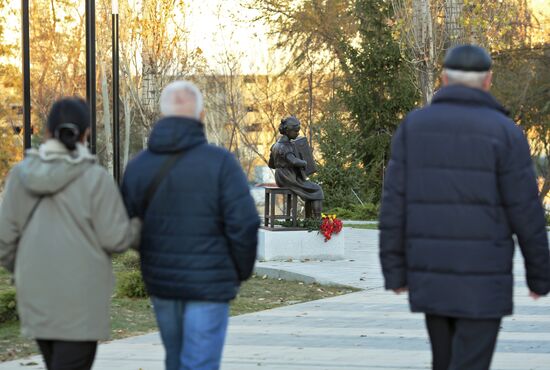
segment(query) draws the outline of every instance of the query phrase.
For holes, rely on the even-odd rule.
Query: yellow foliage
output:
[[[2,188],[7,175],[12,166],[21,160],[22,160],[23,156],[22,144],[20,138],[16,135],[14,133],[11,127],[0,126],[0,185]]]

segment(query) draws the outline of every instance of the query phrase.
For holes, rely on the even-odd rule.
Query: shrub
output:
[[[325,211],[324,212],[324,213],[329,214],[334,214],[339,218],[343,220],[348,220],[355,219],[355,215],[353,211],[352,210],[340,207],[338,207]]]
[[[358,204],[353,205],[352,208],[357,220],[377,220],[379,213],[379,205],[374,204],[370,203],[366,203],[362,205]]]
[[[143,298],[148,296],[140,271],[131,271],[127,272],[123,272],[118,275],[117,291],[116,293],[118,297],[137,298]]]
[[[296,227],[306,229],[309,231],[319,231],[319,229],[321,225],[321,220],[309,218],[305,219],[298,219],[296,225],[293,225],[292,221],[275,221],[275,225],[279,225],[285,227]]]
[[[140,258],[139,254],[135,251],[133,250],[129,250],[129,251],[123,254],[118,255],[115,257],[116,261],[120,263],[125,267],[129,269],[139,269],[140,267]]]
[[[0,323],[3,323],[11,321],[17,320],[18,316],[17,317],[16,302],[16,290],[12,288],[4,291],[0,291]]]
[[[339,219],[346,220],[375,220],[378,218],[379,210],[379,206],[375,204],[370,203],[366,203],[362,205],[358,204],[351,205],[350,209],[337,207],[327,211],[324,213],[331,214],[335,214]]]

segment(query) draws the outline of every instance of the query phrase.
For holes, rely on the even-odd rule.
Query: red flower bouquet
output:
[[[341,231],[343,227],[343,223],[340,219],[336,218],[336,215],[328,215],[322,214],[321,224],[319,229],[321,233],[322,233],[324,237],[326,242],[331,239],[333,234],[337,234]]]

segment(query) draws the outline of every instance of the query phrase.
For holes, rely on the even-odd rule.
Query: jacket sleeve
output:
[[[128,213],[129,217],[138,217],[140,210],[136,202],[136,198],[133,194],[131,183],[131,181],[129,178],[129,169],[131,165],[131,161],[126,168],[126,170],[124,174],[121,188],[121,192],[123,199],[124,204]]]
[[[239,164],[232,155],[227,155],[222,166],[220,183],[221,199],[220,198],[224,227],[224,232],[229,244],[230,252],[240,280],[243,281],[247,279],[251,276],[256,258],[257,248],[257,234],[260,222],[258,213],[256,209],[255,204],[250,192],[246,178]]]
[[[407,283],[405,233],[406,212],[405,195],[405,185],[406,181],[405,160],[404,124],[401,124],[394,136],[392,140],[391,151],[391,155],[386,172],[384,183],[381,208],[379,220],[380,238],[380,257],[385,283],[385,289],[395,289],[406,287]]]
[[[107,172],[102,170],[99,177],[92,199],[93,203],[92,208],[92,222],[100,244],[104,250],[110,253],[116,253],[125,251],[130,247],[134,248],[140,243],[141,221],[137,218],[129,219],[127,212],[125,208],[118,188],[113,179]]]
[[[20,235],[20,231],[16,221],[17,215],[17,206],[15,203],[15,197],[13,193],[16,189],[14,172],[13,169],[7,179],[7,183],[2,196],[2,202],[0,208],[0,265],[4,267],[9,271],[13,273],[14,269],[17,245]]]
[[[512,232],[516,234],[524,259],[528,286],[531,291],[540,295],[547,295],[550,290],[550,255],[543,207],[539,198],[537,183],[528,143],[520,127],[514,127],[509,145],[503,153],[502,158],[499,162],[498,182],[503,203]]]

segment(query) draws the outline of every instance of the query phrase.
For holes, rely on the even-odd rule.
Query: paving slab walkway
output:
[[[275,274],[285,271],[288,277],[308,277],[317,281],[344,284],[364,289],[360,292],[231,318],[222,370],[245,370],[254,369],[277,370],[346,370],[430,369],[430,352],[422,315],[409,313],[406,295],[397,296],[383,290],[377,251],[378,231],[346,228],[346,260],[333,262],[267,262],[258,264],[258,270]],[[523,267],[520,257],[516,256],[515,316],[504,320],[492,368],[498,370],[550,369],[550,299],[542,299],[536,302],[528,298],[523,276]],[[157,333],[100,344],[94,370],[161,370],[164,353]],[[29,359],[0,364],[0,370],[14,369],[44,369],[39,358]],[[40,365],[22,366],[32,361]]]

